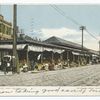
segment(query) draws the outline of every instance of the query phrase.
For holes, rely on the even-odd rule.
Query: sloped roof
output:
[[[63,49],[61,50],[65,49],[70,50],[77,51],[81,52],[80,51],[79,49],[67,47],[59,45],[47,43],[42,41],[37,41],[33,39],[30,37],[26,37],[28,36],[25,37],[17,38],[17,44],[23,44],[36,45],[47,47],[54,48]],[[5,44],[12,44],[13,43],[13,39],[8,39],[10,40],[0,40],[0,45]]]
[[[45,47],[55,48],[64,49],[75,51],[79,51],[79,53],[81,49],[81,45],[68,41],[62,39],[57,37],[54,37],[54,36],[42,42],[43,41],[37,41],[33,39],[30,37],[27,36],[23,38],[17,38],[17,44],[30,44],[41,45]],[[1,45],[4,44],[2,45],[7,44],[12,44],[13,43],[13,39],[8,39],[10,40],[0,40],[0,45]],[[84,47],[86,50],[87,51],[91,53],[95,54],[99,55],[98,54],[96,51],[89,49],[88,49]]]
[[[68,47],[79,49],[83,48],[82,47],[80,44],[74,43],[60,38],[54,36],[52,37],[51,37],[44,41],[43,42],[51,44],[54,44]],[[88,49],[86,48],[84,47],[84,49]]]
[[[29,42],[32,43],[30,42],[37,43],[40,41],[37,41],[30,37],[26,35],[22,36],[24,37],[17,37],[17,44],[21,43],[25,43]],[[6,40],[0,40],[0,43],[8,43],[9,44],[13,42],[13,39],[8,39]]]

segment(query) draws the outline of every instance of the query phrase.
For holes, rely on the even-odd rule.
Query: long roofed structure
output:
[[[65,40],[54,36],[51,37],[44,41],[43,42],[50,44],[61,45],[59,46],[64,46],[67,47],[65,46],[72,48],[78,49],[82,49],[82,46],[79,44]],[[85,50],[89,50],[85,47],[83,49]]]

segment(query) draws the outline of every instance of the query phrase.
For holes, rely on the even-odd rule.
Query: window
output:
[[[1,31],[1,26],[2,26],[0,22],[0,33]]]
[[[2,31],[4,35],[5,33],[5,25],[2,25]]]

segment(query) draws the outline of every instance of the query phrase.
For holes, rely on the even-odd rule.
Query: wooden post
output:
[[[80,55],[78,55],[78,66],[80,66]]]
[[[73,63],[75,60],[74,54],[73,53]]]
[[[17,50],[17,6],[18,5],[14,4],[13,9],[13,72],[17,71],[15,72],[19,73],[18,59]],[[16,69],[16,70],[15,71],[15,69]]]
[[[44,48],[42,46],[41,58],[41,63],[43,63],[43,56]]]
[[[99,61],[100,59],[100,40],[99,42]]]
[[[43,62],[43,52],[41,52],[41,65]]]
[[[84,37],[83,32],[85,28],[86,30],[86,27],[85,26],[81,26],[80,29],[81,31],[82,29],[82,54],[83,52],[83,47]]]
[[[54,61],[54,53],[52,51],[52,64]]]
[[[67,50],[67,65],[69,68],[69,52]]]
[[[63,58],[63,53],[61,53],[60,55],[60,59],[62,62]]]
[[[30,68],[29,63],[29,55],[28,46],[27,44],[26,53],[26,61],[29,68]]]

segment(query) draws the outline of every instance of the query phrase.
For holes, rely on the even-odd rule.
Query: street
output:
[[[5,76],[3,72],[0,72],[0,86],[99,86],[100,84],[100,64],[96,64],[98,65],[91,65],[78,67],[62,69],[62,70],[49,71],[33,72],[34,73],[30,72],[23,73],[17,74],[13,74],[13,76],[11,72],[10,72],[6,75]]]

